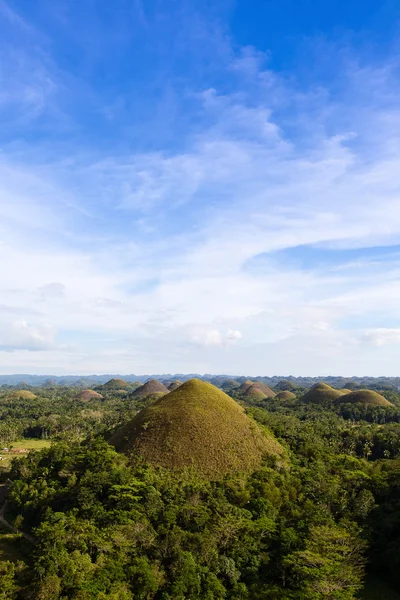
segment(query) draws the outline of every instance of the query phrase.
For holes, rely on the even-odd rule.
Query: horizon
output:
[[[54,3],[50,1],[0,0],[0,374],[78,373],[231,373],[288,372],[321,378],[320,372],[354,373],[343,377],[396,377],[400,337],[400,120],[400,8],[394,3],[328,1],[312,7],[307,0],[267,3],[257,0],[250,6],[242,0],[143,2]]]

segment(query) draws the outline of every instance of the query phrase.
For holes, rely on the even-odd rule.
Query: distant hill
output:
[[[102,388],[105,391],[113,391],[129,389],[131,387],[129,383],[122,379],[118,379],[112,378],[103,385]]]
[[[333,401],[342,396],[344,391],[335,389],[326,383],[320,382],[314,386],[300,398],[301,401],[314,403],[317,404],[322,403],[328,401]]]
[[[141,400],[158,393],[162,393],[167,394],[169,391],[167,387],[158,380],[153,379],[148,381],[142,386],[136,389],[131,395],[132,398],[139,399]]]
[[[265,384],[261,382],[252,383],[251,385],[247,385],[248,381],[239,388],[238,392],[240,392],[240,389],[244,389],[241,395],[244,398],[264,399],[268,398],[272,398],[276,395],[274,391]]]
[[[167,384],[166,386],[169,391],[173,391],[179,387],[183,382],[179,380],[175,380],[168,382],[168,386]]]
[[[99,399],[97,400],[103,399],[103,396],[99,393],[93,390],[89,389],[84,389],[86,390],[82,390],[77,396],[77,399],[80,400],[85,401],[89,401],[93,399]]]
[[[278,400],[283,400],[287,401],[288,400],[292,400],[296,399],[296,395],[292,392],[287,390],[282,390],[284,391],[281,391],[274,397]]]
[[[223,392],[212,385],[194,378],[185,383],[138,413],[134,419],[118,430],[109,441],[118,451],[134,457],[139,455],[152,464],[175,470],[191,467],[205,475],[212,477],[219,477],[232,472],[249,471],[261,465],[264,454],[281,455],[284,450],[273,436],[262,431],[255,422],[246,415],[242,407]]]
[[[37,398],[37,395],[36,395],[32,392],[28,390],[15,390],[9,394],[9,397],[17,399],[26,400],[33,400]]]
[[[336,400],[337,403],[360,403],[365,405],[378,406],[392,406],[392,403],[385,398],[381,395],[374,391],[365,389],[363,390],[357,390],[341,396],[341,397]]]
[[[285,379],[284,379],[280,381],[274,386],[276,390],[281,391],[291,391],[295,389],[296,387],[292,381]]]

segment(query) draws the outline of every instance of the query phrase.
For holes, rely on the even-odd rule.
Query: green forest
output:
[[[396,386],[370,380],[368,390],[359,381],[313,382],[219,377],[210,382],[200,380],[129,382],[117,378],[87,390],[78,385],[3,385],[0,389],[0,600],[106,600],[323,600],[399,600],[400,580],[400,394]]]

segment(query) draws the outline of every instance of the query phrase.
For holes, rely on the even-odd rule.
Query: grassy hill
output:
[[[334,401],[343,396],[343,390],[338,390],[325,383],[322,382],[315,385],[299,399],[302,401],[318,404],[323,403],[329,401]]]
[[[103,399],[103,396],[99,393],[93,390],[89,389],[84,389],[86,390],[82,390],[77,396],[77,399],[80,400],[85,401],[89,401],[93,399]]]
[[[167,387],[162,383],[158,380],[152,379],[134,391],[131,396],[136,399],[141,400],[153,395],[159,393],[167,394],[169,391]]]
[[[337,399],[337,402],[344,403],[360,403],[365,405],[384,406],[392,406],[392,403],[375,391],[365,389],[363,390],[357,390],[343,395]]]
[[[286,390],[279,392],[275,397],[276,399],[281,400],[292,400],[296,399],[296,395],[292,392],[287,390]]]
[[[122,379],[115,379],[113,378],[101,386],[98,387],[100,387],[105,391],[114,391],[131,388],[131,386],[129,383]]]
[[[274,437],[263,432],[254,421],[245,414],[243,408],[223,392],[210,384],[193,378],[137,414],[134,419],[120,429],[111,437],[110,442],[118,451],[131,455],[139,454],[150,463],[174,470],[191,467],[205,475],[212,477],[218,477],[231,472],[249,471],[260,466],[264,454],[280,455],[284,451]]]
[[[37,398],[37,395],[36,395],[32,392],[28,390],[16,390],[9,394],[10,399],[11,398],[25,400],[33,400]]]

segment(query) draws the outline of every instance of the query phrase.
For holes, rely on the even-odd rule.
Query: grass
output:
[[[367,576],[365,584],[364,589],[360,592],[359,597],[360,600],[400,600],[400,596],[397,592],[392,589],[383,581],[375,577]]]
[[[143,399],[156,394],[161,393],[165,394],[169,392],[166,386],[165,386],[160,382],[154,379],[147,382],[142,386],[138,388],[132,393],[132,397],[139,399]]]
[[[0,462],[0,469],[5,470],[9,468],[12,459],[16,457],[21,457],[25,456],[28,451],[33,450],[40,450],[46,448],[50,446],[50,440],[32,439],[22,439],[14,442],[6,447],[12,447],[12,451],[7,453],[0,450],[0,455],[5,459]],[[26,453],[14,453],[13,450],[22,450],[26,451]]]
[[[11,532],[0,524],[0,561],[10,561],[14,562],[21,561],[26,561],[25,548],[25,541],[20,534],[16,534]]]
[[[175,470],[191,467],[207,476],[220,476],[228,473],[253,470],[261,465],[262,459],[265,454],[279,455],[283,454],[283,449],[274,437],[261,431],[257,424],[245,414],[243,408],[231,398],[213,385],[196,379],[192,379],[139,412],[135,418],[115,433],[109,441],[117,450],[132,456],[138,454],[152,464]]]
[[[333,388],[327,384],[323,383],[319,383],[315,385],[307,392],[301,398],[302,401],[318,404],[323,403],[327,401],[334,401],[343,396],[343,392],[339,390]]]
[[[351,392],[340,397],[340,403],[361,403],[366,405],[385,406],[392,406],[391,402],[390,402],[385,398],[381,395],[374,391],[365,389],[364,389]]]
[[[292,400],[296,399],[296,395],[292,392],[287,390],[286,390],[279,392],[275,397],[276,399],[281,400]]]

